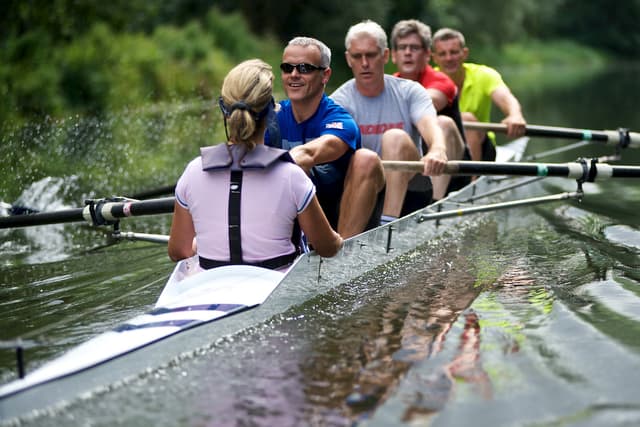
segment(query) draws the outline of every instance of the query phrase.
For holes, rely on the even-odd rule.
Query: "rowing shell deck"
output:
[[[99,335],[21,378],[0,387],[0,422],[51,407],[60,407],[84,394],[127,381],[149,369],[165,365],[186,351],[204,347],[221,338],[260,323],[298,303],[357,277],[412,250],[455,226],[461,219],[452,219],[438,224],[423,220],[420,211],[347,240],[337,257],[326,259],[310,253],[300,256],[287,274],[256,267],[230,266],[193,274],[195,259],[179,262],[152,311],[134,318],[113,330]],[[471,196],[499,187],[495,180],[483,177],[427,209],[454,207],[467,203]],[[522,138],[498,149],[498,161],[519,161],[529,140]],[[492,202],[501,196],[493,196]]]

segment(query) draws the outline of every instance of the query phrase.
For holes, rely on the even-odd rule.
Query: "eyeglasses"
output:
[[[396,46],[396,50],[400,51],[404,51],[408,48],[411,52],[417,52],[423,49],[423,46],[415,44],[399,44]]]
[[[281,71],[288,74],[293,72],[294,68],[301,74],[309,74],[315,71],[324,70],[328,67],[324,67],[316,66],[311,64],[305,63],[295,64],[284,63],[280,64]]]

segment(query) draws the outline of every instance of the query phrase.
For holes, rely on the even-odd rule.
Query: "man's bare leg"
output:
[[[391,129],[384,133],[382,139],[382,151],[381,155],[383,160],[417,161],[420,160],[419,154],[415,145],[407,133],[399,129]],[[390,217],[399,217],[402,209],[409,181],[416,174],[396,171],[385,171],[386,189],[385,199],[383,211],[383,215]]]
[[[367,149],[359,149],[352,156],[344,183],[344,190],[340,206],[340,212],[337,231],[344,238],[348,238],[363,232],[373,212],[378,194],[384,187],[385,183],[383,167],[379,157],[375,152]]]
[[[484,140],[486,136],[486,132],[478,130],[465,130],[465,136],[467,144],[471,156],[471,160],[476,161],[482,161],[482,145]],[[474,122],[478,121],[476,117],[471,113],[465,112],[461,114],[463,121]]]
[[[463,140],[453,119],[447,116],[439,115],[438,118],[438,123],[442,130],[445,138],[446,152],[448,160],[460,160],[463,158],[465,145]],[[447,189],[451,180],[451,175],[444,174],[437,176],[432,176],[431,178],[433,189],[433,197],[435,200],[439,200],[445,197]]]

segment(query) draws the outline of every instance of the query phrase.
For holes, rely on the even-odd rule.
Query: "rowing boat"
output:
[[[6,420],[52,408],[61,407],[79,397],[122,384],[148,370],[165,365],[176,359],[186,350],[196,349],[281,313],[295,303],[290,295],[293,288],[297,297],[310,298],[339,284],[347,282],[414,249],[460,224],[462,213],[459,207],[471,204],[482,194],[491,191],[491,200],[501,200],[501,180],[482,176],[467,186],[425,209],[346,240],[339,254],[333,258],[322,258],[313,253],[301,255],[286,273],[248,266],[230,266],[196,273],[197,260],[192,258],[178,263],[158,299],[154,309],[88,341],[21,378],[0,387],[0,420]],[[497,161],[519,161],[526,148],[528,139],[522,138],[499,148]],[[455,211],[446,222],[425,221],[445,217],[455,206]]]

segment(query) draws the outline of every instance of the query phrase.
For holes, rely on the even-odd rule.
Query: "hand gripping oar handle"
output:
[[[6,228],[31,226],[82,221],[86,221],[93,225],[112,224],[120,218],[135,216],[161,214],[173,212],[174,202],[174,197],[168,197],[141,201],[116,199],[103,199],[86,201],[86,207],[50,212],[43,212],[25,215],[17,215],[5,217],[0,217],[0,228]]]
[[[627,147],[640,148],[640,133],[632,132],[625,128],[621,128],[616,130],[607,130],[599,131],[595,130],[545,126],[533,125],[526,125],[525,130],[525,135],[530,136],[538,136],[562,138],[601,142],[613,145],[618,145],[623,148]],[[494,131],[503,133],[507,133],[507,125],[500,123],[494,123],[472,122],[465,121],[463,125],[465,129],[472,130]]]

